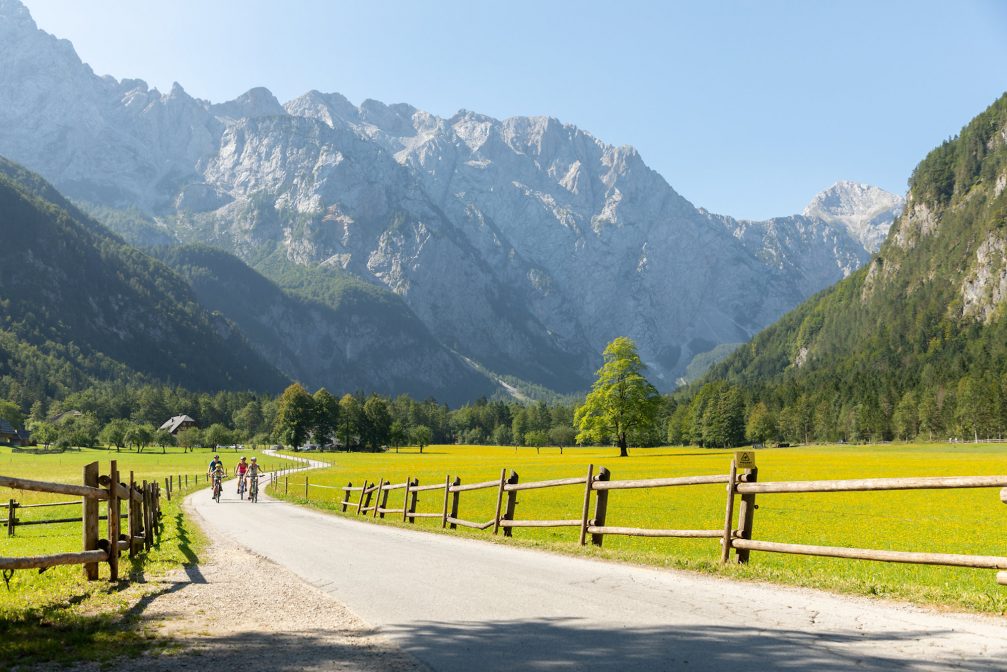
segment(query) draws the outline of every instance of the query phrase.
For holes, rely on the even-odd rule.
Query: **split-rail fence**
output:
[[[5,574],[18,569],[44,569],[59,565],[81,564],[88,580],[98,580],[99,563],[107,562],[111,581],[118,580],[120,554],[126,550],[131,558],[143,549],[149,550],[162,531],[161,490],[159,482],[135,481],[133,472],[129,472],[128,482],[123,482],[117,461],[112,460],[107,474],[100,475],[98,461],[83,466],[83,483],[79,485],[30,480],[12,476],[0,476],[0,487],[81,497],[82,517],[74,519],[41,521],[48,523],[82,521],[82,552],[18,557],[0,557],[0,568]],[[11,500],[8,506],[8,534],[14,534],[16,509],[68,504],[64,501],[50,504],[23,505]],[[106,537],[100,538],[100,520],[106,520]],[[106,502],[106,515],[99,515],[99,504],[102,500]]]
[[[309,498],[309,487],[342,490],[342,498],[337,503],[342,512],[382,519],[393,515],[410,524],[421,518],[439,519],[442,528],[455,529],[459,526],[512,536],[514,529],[522,527],[577,527],[579,544],[586,545],[589,536],[593,545],[601,546],[606,535],[677,538],[715,539],[719,541],[721,563],[729,563],[733,549],[735,563],[748,563],[752,551],[889,562],[966,567],[1001,570],[996,575],[997,584],[1007,585],[1007,557],[997,556],[901,551],[799,544],[753,539],[757,495],[767,496],[778,493],[812,493],[981,488],[1000,488],[1000,501],[1007,505],[1007,475],[764,482],[758,482],[758,468],[739,468],[733,460],[728,474],[625,480],[613,480],[609,469],[589,465],[585,476],[522,483],[516,472],[503,469],[499,479],[463,485],[461,478],[448,475],[442,483],[422,485],[414,477],[395,483],[381,479],[355,486],[351,483],[341,487],[311,484],[306,475],[303,484],[305,500]],[[727,491],[723,526],[713,529],[654,529],[607,525],[609,492],[613,490],[681,487],[724,483]],[[564,486],[581,486],[583,490],[579,517],[559,520],[517,519],[517,492]],[[495,488],[497,492],[495,514],[487,520],[466,520],[459,515],[461,493]],[[418,493],[441,491],[440,507],[433,511],[417,511]],[[291,485],[287,477],[283,484],[284,494],[289,494]],[[402,505],[391,506],[388,501],[397,492],[395,501]]]

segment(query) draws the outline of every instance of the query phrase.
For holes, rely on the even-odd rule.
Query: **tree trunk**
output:
[[[618,444],[620,451],[620,457],[628,457],[628,452],[627,439],[625,433],[619,434]]]

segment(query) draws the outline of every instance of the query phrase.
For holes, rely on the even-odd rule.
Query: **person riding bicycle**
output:
[[[249,466],[246,460],[246,456],[242,456],[237,464],[235,468],[235,474],[238,478],[237,491],[241,493],[245,477]]]
[[[223,464],[220,458],[219,454],[215,454],[208,467],[207,474],[208,479],[211,479],[214,475],[215,472],[218,467],[223,471]],[[212,494],[212,487],[211,492]]]
[[[261,474],[262,470],[261,466],[257,464],[257,457],[252,457],[249,465],[246,474],[250,481],[254,481],[257,487],[258,483],[257,482],[258,478]],[[250,497],[249,501],[252,501]]]
[[[226,472],[222,462],[218,462],[212,473],[212,479],[211,498],[219,488],[222,488],[222,482],[226,475]]]

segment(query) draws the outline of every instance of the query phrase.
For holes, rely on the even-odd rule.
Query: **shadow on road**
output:
[[[855,670],[901,670],[910,671],[947,669],[987,671],[1004,662],[976,656],[943,660],[907,661],[900,656],[900,644],[922,638],[939,640],[941,632],[903,632],[896,635],[850,631],[842,634],[724,626],[589,628],[570,618],[542,619],[495,622],[421,622],[384,628],[407,651],[437,670],[580,670],[629,672],[639,670],[793,670],[824,672]],[[864,646],[873,642],[873,654],[864,654]]]

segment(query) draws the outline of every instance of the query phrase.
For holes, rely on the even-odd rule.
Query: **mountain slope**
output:
[[[281,106],[268,90],[256,88],[232,101],[216,104],[192,98],[177,84],[165,95],[140,81],[98,77],[76,56],[71,45],[39,30],[18,0],[0,0],[0,150],[39,170],[65,192],[143,243],[205,243],[231,252],[255,268],[265,258],[359,280],[394,292],[442,346],[492,371],[566,393],[588,387],[606,344],[616,336],[631,335],[660,388],[672,390],[692,360],[721,344],[742,342],[811,294],[846,276],[868,258],[853,224],[871,223],[876,199],[840,197],[838,210],[828,200],[814,215],[743,223],[697,209],[645,163],[633,147],[612,147],[577,127],[544,116],[499,120],[465,110],[445,119],[404,104],[388,105],[368,99],[357,107],[338,94],[312,91]]]
[[[907,435],[919,431],[996,435],[1007,427],[1007,310],[1007,94],[974,119],[954,138],[931,152],[914,170],[906,206],[876,258],[866,267],[797,308],[712,370],[708,380],[722,378],[744,385],[753,395],[781,407],[822,408],[823,434],[849,433],[851,426],[863,436]]]
[[[312,388],[325,387],[334,394],[364,390],[387,394],[407,393],[417,398],[432,397],[451,404],[460,404],[469,399],[492,393],[496,386],[471,370],[456,356],[443,349],[396,295],[348,276],[314,272],[292,265],[273,270],[289,286],[299,286],[302,297],[284,291],[231,255],[209,247],[191,246],[158,251],[160,257],[188,280],[201,303],[209,310],[217,311],[238,325],[253,347],[282,372]]]
[[[287,379],[254,353],[230,322],[202,311],[185,282],[157,261],[132,248],[72,206],[40,178],[0,158],[0,233],[6,258],[0,266],[0,300],[3,304],[1,374],[9,387],[12,380],[50,395],[94,380],[139,378],[183,385],[195,390],[244,389],[278,391]]]

